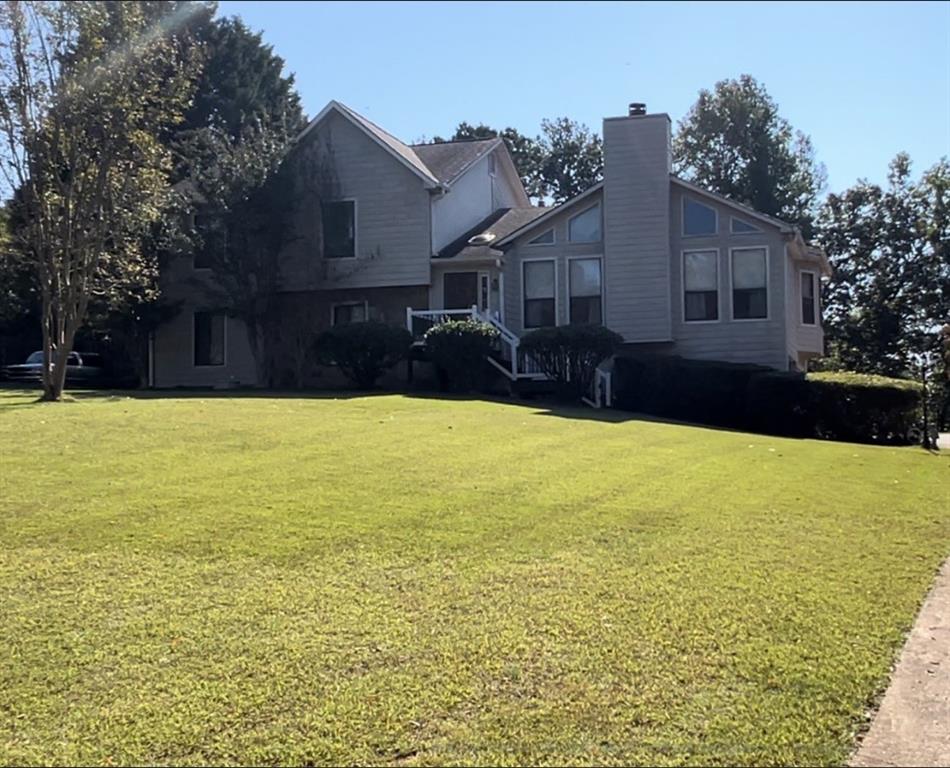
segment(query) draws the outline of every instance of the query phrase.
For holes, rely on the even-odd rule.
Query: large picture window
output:
[[[768,315],[767,265],[766,248],[745,248],[732,250],[732,302],[734,319],[765,319]]]
[[[552,326],[556,325],[555,272],[555,262],[551,260],[523,262],[523,319],[525,328],[535,328]]]
[[[569,259],[570,324],[599,324],[603,323],[602,310],[602,263],[600,258]]]
[[[321,203],[321,212],[323,243],[323,258],[351,258],[356,256],[356,201],[347,201],[329,201]]]
[[[801,301],[802,323],[808,325],[815,325],[817,313],[816,310],[816,286],[815,273],[805,271],[801,273]]]
[[[600,242],[602,238],[601,223],[601,209],[599,203],[568,220],[568,238],[571,243],[585,243]]]
[[[688,322],[713,321],[718,320],[718,251],[714,250],[684,252],[683,258],[684,306],[684,319]]]
[[[225,314],[221,312],[198,311],[194,313],[194,366],[220,366],[225,364]]]

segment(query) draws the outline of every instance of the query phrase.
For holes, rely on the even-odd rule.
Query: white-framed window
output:
[[[735,217],[730,217],[730,230],[731,234],[749,234],[760,233],[762,230],[755,226],[750,224],[743,220]]]
[[[718,214],[715,208],[703,204],[689,197],[684,196],[682,211],[683,218],[682,235],[687,236],[705,236],[718,234]]]
[[[718,249],[683,251],[683,302],[685,322],[706,322],[719,321],[718,269],[719,253]]]
[[[568,259],[569,303],[569,322],[573,324],[594,324],[598,325],[603,323],[603,300],[602,259],[598,257],[585,257]]]
[[[525,329],[556,326],[556,290],[557,284],[555,259],[545,259],[543,260],[528,260],[522,262],[523,302],[523,325]]]
[[[768,318],[768,252],[766,247],[731,248],[732,319],[737,320],[755,320]]]
[[[818,312],[818,297],[816,273],[809,271],[802,271],[800,279],[801,291],[801,322],[805,325],[816,325]]]
[[[225,365],[226,359],[226,314],[222,311],[194,311],[193,316],[193,363],[195,367],[212,367]]]
[[[332,325],[341,325],[355,323],[365,322],[369,319],[368,306],[368,302],[364,301],[358,302],[350,302],[334,304],[331,308],[331,321]]]
[[[555,232],[554,228],[552,227],[534,238],[527,243],[528,246],[542,246],[553,245],[556,243]]]
[[[321,214],[323,253],[324,258],[330,259],[343,258],[354,258],[357,252],[356,245],[356,200],[338,200],[336,201],[322,201],[321,206]]]
[[[602,238],[601,209],[599,202],[574,216],[568,220],[568,240],[573,243],[589,243],[600,242]]]

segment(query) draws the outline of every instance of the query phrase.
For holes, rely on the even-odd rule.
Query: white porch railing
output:
[[[421,339],[427,329],[434,325],[451,320],[469,318],[491,324],[498,332],[498,358],[492,356],[488,358],[489,362],[507,377],[514,381],[520,379],[544,379],[548,378],[531,357],[520,350],[520,339],[497,318],[494,314],[480,311],[474,304],[471,308],[452,310],[415,310],[407,307],[406,314],[407,328],[417,343],[421,343]]]

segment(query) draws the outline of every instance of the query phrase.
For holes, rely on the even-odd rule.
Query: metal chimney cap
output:
[[[647,110],[645,103],[634,102],[629,104],[628,116],[641,116],[646,115]]]

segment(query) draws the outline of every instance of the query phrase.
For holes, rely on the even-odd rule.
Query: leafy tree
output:
[[[292,220],[300,178],[284,161],[293,141],[305,123],[293,77],[282,75],[284,62],[238,19],[209,20],[197,33],[204,47],[205,61],[198,81],[194,103],[172,141],[180,158],[179,177],[186,183],[195,223],[190,249],[202,255],[212,272],[212,279],[203,285],[211,299],[227,307],[231,315],[243,321],[261,382],[268,380],[270,372],[264,343],[275,314],[275,298],[280,285],[279,254],[292,234]]]
[[[540,174],[543,189],[556,203],[560,203],[584,191],[602,179],[603,171],[603,145],[601,137],[594,133],[585,125],[564,117],[543,121],[541,145],[544,156]]]
[[[557,204],[587,189],[601,179],[603,168],[603,150],[601,138],[584,125],[565,117],[542,121],[542,135],[534,138],[529,137],[510,127],[500,130],[481,124],[460,123],[450,140],[471,140],[501,137],[505,140],[529,197],[536,201],[552,200]],[[446,140],[436,136],[433,141],[437,143]]]
[[[772,215],[800,226],[806,238],[811,237],[818,198],[826,182],[825,167],[816,161],[811,138],[791,126],[779,113],[777,104],[762,85],[749,75],[742,75],[738,79],[717,81],[713,91],[701,90],[697,101],[679,124],[673,145],[674,169],[690,180],[766,214]]]
[[[197,63],[180,33],[181,6],[154,2],[98,3],[33,2],[9,0],[0,7],[0,121],[2,171],[9,187],[16,192],[20,225],[14,229],[13,249],[36,279],[41,299],[41,322],[44,356],[43,399],[61,400],[69,351],[94,295],[118,306],[136,292],[154,290],[156,269],[141,248],[141,236],[160,215],[169,191],[170,154],[159,139],[169,126],[179,121],[190,100]]]
[[[829,196],[818,217],[819,238],[833,264],[834,278],[824,289],[825,327],[831,365],[864,372],[896,376],[913,376],[928,359],[936,366],[936,377],[945,379],[947,373],[940,354],[941,330],[950,317],[950,164],[945,158],[914,182],[909,156],[901,153],[892,162],[885,188],[863,180],[841,194]]]

